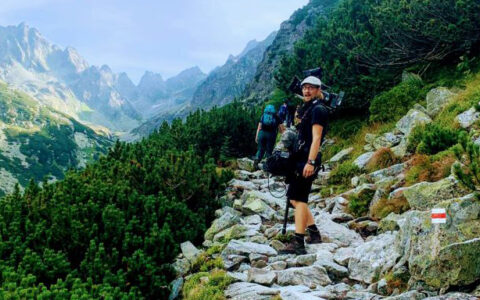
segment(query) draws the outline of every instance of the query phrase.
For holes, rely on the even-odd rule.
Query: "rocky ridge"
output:
[[[347,148],[327,163],[327,170],[320,173],[313,186],[309,204],[322,237],[322,244],[307,245],[307,255],[278,255],[290,233],[294,231],[293,216],[291,210],[286,237],[281,232],[286,196],[276,198],[268,191],[283,186],[281,178],[268,179],[263,171],[253,171],[253,162],[246,158],[238,160],[238,168],[223,200],[228,204],[216,212],[217,218],[206,232],[202,247],[208,249],[218,248],[217,253],[199,250],[189,242],[182,244],[182,252],[173,265],[180,277],[172,283],[173,289],[170,299],[176,298],[193,265],[217,258],[233,282],[223,291],[227,299],[466,299],[478,299],[480,292],[480,202],[476,196],[462,186],[453,174],[436,182],[420,182],[405,188],[404,184],[407,161],[352,178],[352,188],[341,194],[323,198],[317,193],[330,175],[328,167],[352,153]],[[427,98],[427,108],[417,105],[398,121],[394,131],[377,136],[368,134],[365,138],[365,152],[354,160],[362,170],[376,149],[388,147],[404,158],[408,154],[402,145],[415,126],[430,122],[448,102],[444,97],[447,93],[441,88],[432,90]],[[351,196],[369,198],[368,214],[356,219],[348,209]],[[384,205],[402,205],[405,209],[381,219],[372,215],[380,199],[384,199]],[[436,226],[432,224],[430,215],[432,207],[445,208],[447,212],[447,223]]]

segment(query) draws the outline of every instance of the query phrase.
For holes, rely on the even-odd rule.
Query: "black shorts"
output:
[[[311,176],[307,178],[303,177],[302,173],[306,162],[302,162],[296,163],[295,169],[297,173],[287,177],[287,183],[289,184],[286,195],[288,200],[293,200],[301,202],[308,203],[308,199],[311,189],[313,182],[318,175],[318,171]],[[288,206],[293,207],[290,202]]]

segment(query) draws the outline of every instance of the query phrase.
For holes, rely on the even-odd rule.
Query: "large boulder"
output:
[[[397,232],[387,232],[372,238],[371,240],[356,248],[354,254],[350,259],[348,264],[348,268],[350,272],[350,278],[367,283],[372,283],[379,279],[384,274],[390,270],[395,264],[397,259],[400,255],[396,248],[392,247],[393,244],[396,238]]]
[[[403,256],[396,266],[408,265],[411,276],[409,284],[412,285],[420,281],[435,289],[447,288],[451,286],[469,285],[475,282],[480,276],[480,204],[472,194],[464,197],[451,199],[439,202],[437,206],[445,208],[447,212],[447,223],[434,226],[431,222],[430,211],[418,211],[414,210],[404,213],[396,222],[399,229],[395,247]]]
[[[204,236],[205,240],[212,240],[215,234],[219,233],[219,232],[236,224],[240,221],[240,218],[236,215],[230,214],[232,213],[227,212],[219,218],[214,220],[210,228],[205,232]]]
[[[455,94],[448,89],[444,87],[439,87],[433,89],[429,91],[426,97],[427,107],[427,111],[430,117],[434,118],[448,103],[452,99]]]
[[[408,111],[408,112],[405,116],[400,119],[396,124],[396,128],[400,131],[406,136],[408,137],[413,129],[415,127],[419,125],[431,123],[432,119],[425,113],[417,109],[413,108]]]
[[[473,107],[468,110],[456,116],[456,120],[460,125],[462,127],[466,129],[470,127],[477,121],[480,119],[480,112],[477,112],[475,108]]]
[[[435,207],[438,202],[443,199],[451,199],[451,198],[463,196],[469,193],[460,183],[453,175],[435,182],[421,182],[404,189],[403,194],[412,209],[425,210]]]
[[[289,285],[304,285],[308,287],[317,286],[322,286],[332,283],[326,271],[322,266],[315,266],[303,267],[298,267],[286,269],[287,270],[277,271],[277,283],[284,286]]]
[[[316,223],[318,227],[322,237],[322,241],[328,243],[333,243],[341,247],[345,247],[358,245],[363,243],[363,239],[359,234],[354,231],[349,229],[344,226],[334,222],[329,218],[329,215],[323,212],[319,212],[321,213],[316,217]]]

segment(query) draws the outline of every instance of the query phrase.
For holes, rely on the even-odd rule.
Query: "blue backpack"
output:
[[[273,105],[267,105],[264,111],[264,113],[261,120],[263,130],[271,131],[276,129],[277,125],[277,122],[275,118],[275,113],[276,113],[275,109]]]

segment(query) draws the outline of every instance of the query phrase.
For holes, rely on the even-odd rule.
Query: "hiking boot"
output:
[[[306,237],[305,242],[308,244],[318,244],[322,243],[320,232],[317,230],[318,231],[314,231],[307,229],[308,235],[310,236]]]
[[[302,255],[307,254],[305,247],[304,240],[305,235],[303,234],[298,234],[296,233],[293,241],[286,244],[285,248],[279,251],[279,254],[291,254]]]

